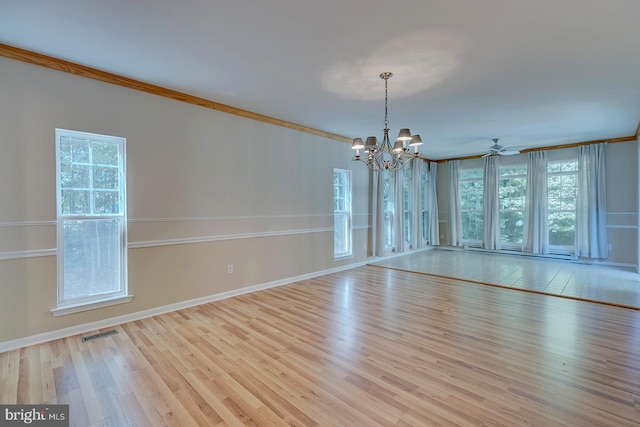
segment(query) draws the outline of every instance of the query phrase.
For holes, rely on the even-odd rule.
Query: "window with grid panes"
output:
[[[459,173],[459,189],[461,213],[462,236],[462,240],[466,242],[479,243],[482,241],[483,229],[482,231],[483,221],[483,169],[477,169],[461,170]]]
[[[550,246],[565,248],[573,248],[575,240],[577,182],[578,164],[577,160],[548,163],[547,176],[547,186],[549,241]]]
[[[499,167],[499,212],[500,218],[501,240],[503,247],[508,248],[510,244],[515,248],[521,248],[523,237],[524,211],[526,195],[527,165],[511,165]]]
[[[351,196],[351,170],[334,169],[334,258],[344,257],[352,255],[352,219]]]
[[[125,296],[127,292],[126,265],[125,142],[123,138],[57,129],[56,135],[57,227],[58,289],[57,308],[89,304]]]

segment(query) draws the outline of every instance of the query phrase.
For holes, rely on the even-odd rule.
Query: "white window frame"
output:
[[[395,211],[394,204],[394,181],[392,174],[389,170],[378,172],[383,174],[383,207],[384,239],[384,249],[385,253],[389,253],[393,250],[395,237],[394,230],[394,215]]]
[[[577,158],[571,159],[553,161],[548,161],[547,180],[554,176],[562,176],[575,175],[576,179],[576,186],[577,184],[577,175],[578,173]],[[575,252],[575,221],[577,213],[574,208],[573,212],[574,214],[574,243],[567,245],[555,245],[551,244],[551,227],[549,227],[549,248],[551,253],[558,254],[573,255]],[[569,163],[575,163],[576,167],[575,171],[550,171],[551,167],[558,164],[567,164]],[[570,210],[560,209],[556,210],[552,210],[549,204],[549,194],[547,194],[548,214],[549,220],[552,214],[558,212],[571,212]]]
[[[522,197],[522,209],[503,209],[503,199],[499,198],[499,208],[500,220],[502,223],[502,214],[509,212],[520,212],[524,222],[524,212],[527,201],[526,200],[527,172],[527,164],[500,165],[499,169],[499,182],[498,195],[502,186],[502,180],[520,179],[524,180],[524,185]],[[523,230],[523,234],[520,239],[520,242],[509,242],[502,240],[504,234],[501,229],[501,242],[502,249],[513,250],[522,250],[522,243],[524,236],[524,227]],[[523,172],[519,174],[504,174],[504,171],[511,169],[516,169],[518,168],[524,168]]]
[[[429,217],[430,213],[428,209],[428,203],[430,195],[430,183],[431,175],[430,171],[425,171],[421,177],[421,192],[422,196],[421,201],[421,216],[420,220],[422,221],[422,236],[423,242],[427,242],[430,243]]]
[[[334,259],[338,259],[353,256],[353,239],[352,210],[352,183],[351,170],[334,168],[333,174],[334,180]],[[343,233],[346,241],[336,245],[336,240],[338,236],[336,224],[346,224],[347,229]],[[344,184],[343,188],[336,187],[336,174],[342,175]],[[345,247],[346,251],[337,251],[336,247]]]
[[[118,137],[61,129],[56,129],[56,195],[57,227],[57,307],[52,310],[54,317],[131,301],[132,296],[128,294],[127,271],[127,225],[126,202],[126,138]],[[115,214],[98,214],[94,213],[82,214],[67,214],[62,212],[61,153],[61,141],[63,137],[118,144],[119,158],[118,170],[119,184],[119,212]],[[118,250],[119,262],[119,288],[113,291],[73,298],[65,298],[65,279],[64,226],[66,221],[79,221],[117,220],[119,236]],[[95,191],[90,173],[90,183],[89,192]],[[90,160],[88,165],[93,167],[94,163]],[[90,204],[93,205],[93,198],[90,196]]]
[[[468,182],[478,182],[483,185],[483,178],[484,172],[482,168],[472,168],[468,169],[463,169],[459,171],[459,197],[462,199],[463,196],[462,187],[463,183]],[[462,237],[461,241],[465,244],[472,246],[480,247],[482,244],[482,239],[475,240],[469,239],[465,235],[465,231],[463,228],[462,233]],[[461,216],[468,212],[474,212],[479,213],[484,222],[483,213],[483,208],[481,205],[479,209],[465,209],[462,205],[462,200],[461,201]],[[477,172],[479,171],[481,175],[471,178],[466,178],[462,176],[464,173],[471,172]],[[484,198],[482,201],[484,205]]]
[[[404,175],[403,183],[404,201],[403,211],[404,219],[404,228],[403,233],[405,242],[408,248],[413,244],[412,239],[412,229],[413,225],[411,219],[411,207],[412,199],[413,195],[411,193],[412,173],[413,161],[412,165],[403,169],[402,172]]]

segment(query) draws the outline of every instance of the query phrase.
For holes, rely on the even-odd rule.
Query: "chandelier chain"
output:
[[[385,118],[384,123],[385,129],[388,128],[389,121],[388,118],[388,80],[389,76],[385,74],[383,78],[384,78],[385,82]]]

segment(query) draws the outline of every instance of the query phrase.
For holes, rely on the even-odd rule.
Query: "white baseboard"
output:
[[[512,256],[517,256],[544,259],[545,260],[556,260],[569,262],[577,264],[588,265],[601,266],[618,267],[623,268],[638,269],[637,264],[612,262],[605,260],[588,260],[581,258],[575,260],[571,254],[533,254],[524,252],[505,250],[492,250],[476,247],[471,247],[467,246],[463,247],[439,246],[436,250],[461,251],[479,252],[499,255]]]
[[[54,340],[64,338],[118,325],[170,312],[232,297],[284,285],[362,266],[370,261],[363,261],[357,263],[283,279],[207,296],[171,304],[128,314],[56,330],[8,341],[0,342],[0,353],[13,350]]]
[[[586,265],[600,266],[604,266],[626,268],[634,269],[634,270],[638,267],[634,264],[628,263],[622,263],[603,261],[599,260],[587,261],[583,261],[579,260],[574,262]]]

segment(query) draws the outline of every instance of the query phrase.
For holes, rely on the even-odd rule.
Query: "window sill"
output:
[[[92,302],[66,306],[56,308],[51,310],[54,317],[66,315],[91,310],[96,309],[129,302],[133,299],[133,295],[112,297]]]
[[[334,261],[346,259],[351,258],[353,258],[354,255],[352,254],[344,254],[346,255],[334,256],[333,259]]]

